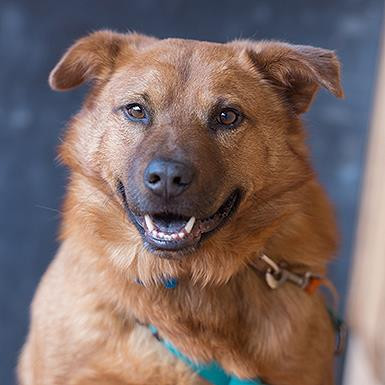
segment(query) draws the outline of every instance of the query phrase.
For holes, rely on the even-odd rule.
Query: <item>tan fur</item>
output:
[[[163,348],[142,323],[154,323],[163,336],[190,357],[203,361],[217,360],[226,371],[241,377],[260,377],[270,385],[333,385],[333,329],[322,299],[318,294],[311,296],[290,283],[275,292],[266,286],[263,277],[247,266],[263,252],[278,261],[323,275],[336,247],[336,228],[331,208],[312,171],[299,114],[307,110],[317,89],[322,85],[338,96],[343,96],[339,80],[339,64],[333,52],[311,47],[293,46],[277,42],[236,41],[227,45],[174,39],[160,40],[135,34],[123,35],[102,30],[80,40],[67,52],[51,74],[50,83],[54,89],[65,90],[91,80],[92,87],[81,111],[71,120],[60,152],[61,160],[72,170],[64,207],[60,250],[43,278],[33,301],[30,332],[21,356],[18,373],[21,385],[86,385],[199,384],[204,382]],[[240,186],[244,192],[240,207],[228,223],[193,253],[179,258],[161,258],[144,248],[140,235],[128,218],[116,190],[117,177],[133,189],[129,200],[146,193],[140,188],[143,169],[154,154],[188,154],[201,172],[197,186],[186,192],[185,200],[193,203],[198,217],[208,216],[218,208],[234,187]],[[239,128],[231,132],[211,133],[204,122],[207,112],[217,98],[226,98],[242,107],[247,118]],[[116,109],[144,92],[150,97],[156,119],[149,130],[129,125]],[[158,279],[165,275],[179,277],[179,286],[173,290],[163,288]],[[145,286],[134,283],[139,278]]]

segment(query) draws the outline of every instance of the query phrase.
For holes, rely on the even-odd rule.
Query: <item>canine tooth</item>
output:
[[[149,215],[147,213],[144,217],[146,225],[149,231],[152,232],[155,228],[153,223]]]
[[[157,232],[159,233],[157,234],[159,238],[164,238],[165,237],[165,233],[161,232]]]
[[[178,234],[174,233],[172,235],[171,233],[171,238],[175,240],[178,238]]]
[[[185,226],[185,231],[189,234],[191,231],[195,223],[195,217],[191,217]]]
[[[184,238],[185,234],[184,232],[179,232],[178,235],[181,239]]]
[[[157,237],[158,233],[156,230],[152,230],[151,232],[152,236]]]

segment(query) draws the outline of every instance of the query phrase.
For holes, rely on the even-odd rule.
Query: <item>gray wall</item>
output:
[[[305,116],[309,129],[309,139],[316,168],[336,207],[342,238],[341,250],[337,260],[330,266],[330,274],[344,297],[346,291],[362,174],[368,123],[372,103],[379,36],[383,4],[383,0],[362,0],[320,1],[300,0],[282,1],[254,0],[232,1],[225,0],[165,1],[148,0],[128,1],[120,0],[108,2],[85,0],[50,1],[46,0],[0,1],[0,277],[0,384],[14,384],[13,374],[16,358],[26,334],[28,322],[28,309],[35,287],[57,248],[56,238],[59,216],[58,210],[64,193],[67,172],[55,162],[56,147],[65,122],[80,106],[84,90],[77,90],[70,93],[56,94],[50,91],[47,84],[47,75],[64,50],[77,38],[93,30],[106,27],[122,31],[132,29],[161,37],[183,37],[219,41],[242,37],[283,39],[287,41],[336,49],[343,63],[343,81],[347,99],[340,101],[322,91],[309,114]]]

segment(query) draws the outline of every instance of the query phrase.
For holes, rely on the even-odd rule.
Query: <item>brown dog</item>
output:
[[[68,90],[90,80],[93,84],[82,109],[71,121],[60,151],[61,160],[72,170],[64,207],[60,250],[43,278],[33,302],[31,329],[18,366],[21,385],[97,385],[200,384],[206,382],[164,348],[146,326],[150,323],[156,326],[162,338],[169,341],[188,357],[200,362],[217,361],[225,371],[241,378],[260,378],[269,385],[333,385],[334,331],[323,300],[318,293],[312,295],[290,281],[275,290],[269,287],[265,274],[278,281],[264,255],[298,275],[308,271],[322,275],[336,248],[336,230],[332,210],[312,171],[300,117],[307,109],[320,85],[341,98],[338,61],[333,51],[274,42],[237,41],[225,44],[173,39],[160,40],[136,34],[123,34],[101,31],[79,40],[66,53],[50,75],[50,86],[56,90]],[[165,288],[168,278],[174,279],[175,288]]]

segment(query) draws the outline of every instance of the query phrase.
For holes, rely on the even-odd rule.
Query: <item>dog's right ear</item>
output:
[[[49,78],[49,85],[53,90],[62,91],[71,89],[80,85],[86,81],[103,80],[110,73],[122,48],[131,46],[134,48],[138,48],[143,45],[156,41],[157,39],[134,33],[126,34],[117,33],[105,30],[103,31],[98,31],[80,39],[71,46],[63,56],[59,62],[51,72]]]

